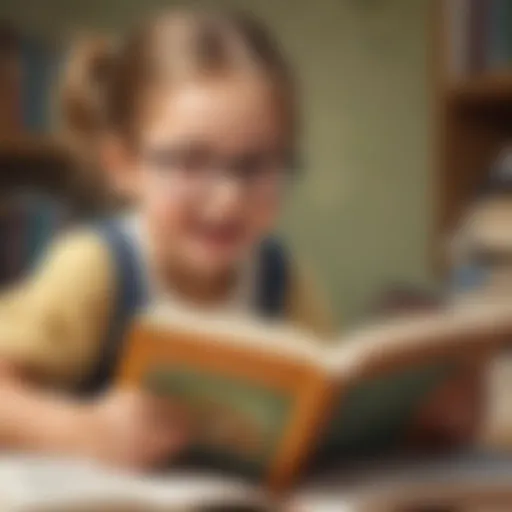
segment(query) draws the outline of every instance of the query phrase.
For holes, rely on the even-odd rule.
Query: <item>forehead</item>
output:
[[[251,145],[273,145],[285,143],[288,137],[287,122],[284,110],[274,87],[263,79],[233,76],[229,78],[207,79],[187,82],[170,88],[164,89],[153,95],[145,117],[142,137],[145,143],[160,143],[196,140],[203,141],[221,149],[229,150]]]

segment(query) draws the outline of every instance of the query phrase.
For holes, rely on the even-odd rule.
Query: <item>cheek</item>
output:
[[[144,208],[145,214],[152,226],[162,237],[177,232],[182,224],[185,217],[185,210],[182,203],[168,187],[162,186],[161,181],[149,175],[144,178],[144,182],[141,188],[143,194],[142,201]]]
[[[280,201],[276,198],[267,200],[264,204],[256,205],[249,207],[249,216],[251,229],[254,233],[255,237],[260,237],[272,231],[275,225],[280,209]]]

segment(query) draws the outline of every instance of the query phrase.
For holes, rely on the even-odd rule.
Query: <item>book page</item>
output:
[[[331,350],[326,355],[326,362],[332,374],[342,380],[352,379],[384,366],[394,366],[396,361],[412,360],[421,362],[428,358],[434,358],[449,354],[462,355],[470,350],[492,350],[512,337],[512,302],[501,301],[494,303],[469,303],[458,306],[454,305],[432,313],[416,313],[394,318],[358,329],[341,337]]]
[[[203,507],[240,505],[259,507],[264,511],[269,502],[268,497],[262,491],[235,480],[223,479],[217,475],[172,473],[159,475],[145,476],[103,468],[93,463],[69,459],[15,455],[0,457],[0,506],[2,511],[9,512],[71,512],[82,510],[104,512],[118,510],[139,512],[167,510],[199,510]]]
[[[340,388],[328,417],[328,421],[312,458],[309,471],[317,471],[336,464],[341,460],[369,455],[381,455],[395,452],[407,447],[418,412],[430,393],[437,389],[450,378],[454,370],[452,366],[438,363],[401,368],[379,375],[371,376],[356,382],[346,389]]]
[[[423,404],[441,387],[462,378],[470,378],[471,369],[477,365],[484,365],[506,340],[512,338],[512,309],[509,304],[498,307],[453,309],[438,313],[417,315],[368,327],[346,337],[339,347],[334,348],[331,369],[338,380],[338,397],[334,402],[325,433],[322,437],[313,466],[322,466],[339,457],[358,456],[368,453],[384,453],[404,447],[409,438],[415,420]]]
[[[202,335],[207,334],[213,342],[243,349],[271,354],[272,356],[293,359],[316,365],[324,365],[325,355],[322,343],[314,337],[301,330],[279,321],[273,321],[261,322],[245,316],[202,312],[186,309],[169,308],[164,305],[157,305],[152,307],[139,316],[138,323],[173,332],[182,331]]]

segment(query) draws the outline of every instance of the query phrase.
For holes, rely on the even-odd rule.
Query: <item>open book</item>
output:
[[[503,345],[512,336],[512,305],[497,306],[445,311],[392,320],[345,335],[329,344],[284,327],[257,326],[222,318],[203,319],[193,315],[176,315],[163,310],[149,311],[136,322],[127,340],[118,375],[118,385],[142,387],[152,392],[171,397],[189,411],[194,443],[174,467],[212,470],[263,483],[274,489],[282,490],[338,461],[368,454],[374,454],[407,438],[416,413],[426,397],[456,372],[458,366],[489,355]]]

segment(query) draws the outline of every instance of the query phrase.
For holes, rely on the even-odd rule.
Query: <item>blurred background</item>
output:
[[[290,198],[282,227],[289,239],[312,264],[331,297],[339,323],[345,325],[359,321],[372,305],[395,301],[406,304],[424,301],[445,288],[445,244],[451,230],[470,207],[473,195],[506,147],[512,127],[512,36],[507,29],[512,22],[512,2],[508,0],[260,0],[206,1],[207,6],[226,3],[254,11],[273,28],[295,65],[301,81],[304,110],[303,153],[306,171]],[[3,193],[21,185],[68,193],[67,176],[73,172],[73,163],[58,137],[58,120],[52,107],[59,67],[65,58],[68,42],[83,31],[121,31],[150,10],[174,4],[171,0],[1,0],[0,9],[2,53],[0,107],[0,170]],[[28,265],[35,246],[27,247],[26,238],[36,238],[36,245],[43,243],[50,228],[41,225],[43,209],[31,214],[33,226],[21,214],[5,213],[2,219],[2,279],[7,280],[20,271],[20,250]]]

